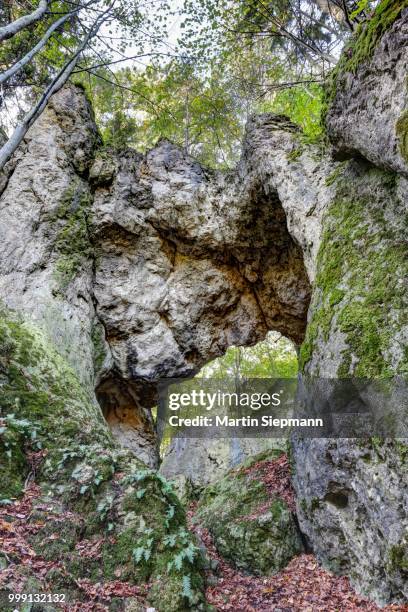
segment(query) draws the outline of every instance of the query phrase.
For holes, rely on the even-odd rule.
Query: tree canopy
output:
[[[307,137],[316,138],[321,134],[320,115],[323,81],[338,59],[341,49],[350,33],[369,17],[376,1],[324,0],[159,0],[153,3],[142,0],[10,0],[0,8],[0,52],[1,122],[9,137],[0,150],[0,168],[6,163],[52,94],[69,79],[80,82],[86,87],[94,105],[99,125],[106,144],[115,147],[133,146],[143,151],[162,136],[184,147],[187,152],[209,166],[228,167],[237,160],[244,125],[251,113],[272,111],[286,114],[302,127]]]
[[[298,362],[295,347],[290,341],[277,332],[269,332],[264,340],[251,347],[230,347],[223,356],[204,366],[199,375],[204,378],[233,379],[242,380],[254,378],[296,378],[298,370]]]

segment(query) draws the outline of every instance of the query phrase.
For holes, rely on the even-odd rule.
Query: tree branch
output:
[[[111,4],[108,9],[97,19],[89,30],[81,44],[68,62],[64,65],[44,92],[36,104],[27,114],[8,140],[0,150],[0,171],[16,150],[22,141],[28,130],[45,108],[51,96],[59,90],[67,81],[79,59],[89,42],[95,35],[111,10]]]
[[[40,20],[43,17],[47,10],[50,0],[40,0],[38,8],[30,14],[22,16],[18,19],[0,28],[0,42],[9,39],[13,37],[20,31],[33,23]]]
[[[158,109],[162,112],[167,113],[175,121],[177,125],[181,126],[180,125],[173,113],[169,110],[165,108],[161,107],[161,105],[153,102],[146,96],[137,90],[117,82],[114,82],[89,68],[84,67],[81,71],[83,72],[87,72],[98,78],[125,91],[128,91],[137,95],[142,99],[146,101],[153,109],[153,114],[159,117]]]
[[[180,56],[163,53],[155,52],[151,52],[153,53],[148,53],[140,54],[128,57],[123,57],[121,59],[103,62],[87,67],[83,69],[82,68],[75,70],[75,73],[83,72],[85,70],[92,70],[103,67],[106,67],[124,62],[145,57],[154,57],[163,56],[168,57],[179,58]]]
[[[80,8],[68,13],[53,23],[43,36],[39,42],[22,58],[7,70],[0,74],[0,85],[9,79],[20,70],[35,57],[36,54],[43,49],[49,39],[55,31],[69,19],[81,10],[81,8]]]
[[[350,19],[350,18],[347,5],[345,1],[346,0],[342,0],[342,8],[345,18],[345,20],[347,24],[351,31],[354,31],[354,26]]]

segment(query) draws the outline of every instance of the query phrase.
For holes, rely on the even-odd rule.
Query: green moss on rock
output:
[[[205,489],[198,506],[196,520],[208,528],[221,555],[232,562],[237,567],[256,574],[271,574],[285,567],[290,560],[302,550],[302,543],[292,514],[285,501],[269,494],[262,479],[246,469],[231,471],[223,478]],[[255,457],[246,467],[267,457],[264,453],[261,457]],[[268,458],[276,458],[276,453],[271,453]]]
[[[94,321],[91,331],[91,336],[93,352],[93,360],[95,373],[100,372],[105,361],[106,356],[105,331],[101,323]]]
[[[17,418],[36,424],[40,429],[39,439],[42,445],[48,449],[50,459],[59,456],[62,449],[70,445],[74,439],[77,445],[87,442],[92,438],[95,443],[101,442],[107,448],[112,446],[113,442],[99,409],[88,391],[82,387],[75,373],[49,343],[43,333],[4,308],[0,312],[0,353],[2,353],[2,392],[0,402],[2,415],[15,414]]]
[[[408,164],[408,111],[405,111],[399,118],[396,125],[396,132],[399,142],[399,149],[402,157]]]
[[[191,609],[205,609],[202,555],[186,527],[186,517],[178,499],[161,476],[146,468],[128,450],[117,447],[92,394],[82,387],[73,371],[53,348],[42,333],[3,307],[0,312],[0,371],[2,390],[0,398],[0,415],[2,426],[13,418],[21,427],[1,438],[0,455],[12,449],[14,461],[1,463],[0,498],[20,494],[26,470],[25,448],[30,437],[25,435],[25,429],[36,432],[35,440],[45,455],[42,464],[37,467],[37,481],[41,489],[32,515],[36,525],[44,524],[32,534],[33,548],[43,555],[44,541],[50,541],[46,558],[58,561],[64,569],[60,576],[62,583],[75,584],[75,578],[88,578],[93,581],[104,581],[117,578],[117,571],[121,571],[121,578],[136,584],[149,580],[161,586],[152,588],[150,598],[152,605],[160,612],[172,612]],[[94,541],[103,538],[100,555],[93,559],[84,558],[76,545],[84,538]]]
[[[286,157],[287,157],[288,161],[296,161],[302,154],[302,148],[298,147],[299,148],[293,148],[293,150],[289,153],[288,153]]]
[[[325,182],[326,186],[330,186],[334,184],[341,176],[344,170],[347,163],[346,161],[339,163],[337,166],[330,175],[326,178]]]
[[[2,433],[3,428],[0,420],[0,500],[7,500],[19,496],[22,492],[25,479],[28,473],[28,464],[25,455],[22,450],[24,447],[24,439],[18,432],[12,431],[6,431]]]
[[[55,215],[55,220],[63,224],[56,237],[54,247],[58,255],[56,265],[55,276],[62,289],[66,288],[80,270],[93,254],[93,249],[89,239],[87,221],[91,200],[89,191],[81,182],[74,182],[62,196],[60,205]]]
[[[388,555],[388,570],[400,573],[408,577],[408,546],[402,543],[397,545],[391,546]]]
[[[376,8],[371,18],[358,26],[355,34],[350,44],[346,49],[351,52],[343,54],[339,68],[341,70],[355,73],[359,65],[363,62],[368,60],[373,54],[376,47],[383,36],[401,15],[404,8],[408,7],[408,0],[382,0]]]
[[[317,275],[311,307],[312,317],[307,329],[305,341],[300,350],[300,366],[304,369],[317,347],[324,346],[336,329],[344,336],[347,345],[338,372],[339,377],[346,377],[350,375],[376,377],[408,372],[408,363],[402,351],[398,362],[391,363],[392,345],[404,325],[407,298],[404,280],[408,275],[408,261],[404,237],[406,219],[401,219],[398,192],[394,175],[373,168],[365,167],[364,172],[358,166],[350,167],[345,177],[337,182],[336,195],[324,221],[324,230],[317,261]]]
[[[360,65],[369,60],[372,56],[379,42],[383,36],[392,26],[401,15],[403,10],[408,7],[408,0],[382,0],[376,8],[371,18],[367,19],[364,23],[358,25],[355,32],[346,46],[337,65],[336,65],[325,85],[324,91],[323,116],[323,122],[328,109],[335,98],[337,90],[345,86],[345,75],[350,73],[355,74]]]

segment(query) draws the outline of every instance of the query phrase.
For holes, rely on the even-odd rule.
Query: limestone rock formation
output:
[[[205,486],[218,480],[231,469],[237,467],[251,457],[264,451],[273,450],[286,450],[287,441],[280,438],[220,438],[216,439],[184,437],[175,434],[169,445],[164,449],[160,470],[165,477],[175,483],[176,488],[182,498],[193,499],[200,493]]]
[[[406,78],[408,67],[408,6],[406,2],[398,0],[383,3],[383,10],[377,13],[345,51],[333,75],[329,89],[330,103],[326,120],[329,137],[334,145],[339,157],[354,157],[359,154],[376,165],[408,176],[408,119],[407,115],[408,93]]]
[[[285,214],[273,184],[269,184],[243,160],[238,172],[228,174],[206,171],[169,142],[163,141],[144,158],[130,151],[115,159],[115,174],[110,184],[97,185],[96,171],[90,169],[96,186],[90,230],[97,255],[96,260],[94,293],[98,306],[98,315],[104,325],[117,372],[124,378],[156,381],[159,377],[186,376],[193,374],[206,362],[220,355],[232,344],[251,344],[261,339],[272,325],[298,342],[302,339],[309,296],[309,285],[300,249],[287,230]],[[281,124],[262,122],[268,146],[273,146],[273,139]]]
[[[402,147],[405,136],[398,130],[407,107],[406,73],[407,55],[407,12],[398,1],[386,4],[398,19],[386,27],[376,20],[359,34],[338,68],[334,101],[327,114],[328,131],[338,155],[351,158],[343,163],[329,181],[336,188],[333,200],[326,212],[306,335],[301,351],[301,362],[306,375],[331,378],[407,376],[408,368],[407,355],[408,335],[406,279],[408,275],[406,232],[407,206],[407,167]],[[293,446],[299,521],[319,558],[335,571],[348,574],[358,587],[381,603],[407,600],[407,524],[408,482],[406,476],[406,440],[380,440],[373,438],[366,441],[340,440],[297,440]],[[370,56],[358,55],[368,39],[372,43]]]
[[[155,401],[158,378],[195,373],[203,363],[220,354],[231,344],[255,343],[273,326],[299,341],[303,338],[310,288],[300,249],[287,230],[285,215],[273,184],[263,186],[256,168],[245,161],[231,176],[205,171],[167,141],[144,157],[130,151],[118,156],[98,150],[98,136],[88,104],[81,90],[71,86],[59,92],[30,131],[19,153],[6,170],[1,197],[1,235],[0,294],[3,303],[1,317],[1,454],[3,465],[1,499],[19,495],[32,468],[25,448],[41,454],[42,466],[35,468],[39,487],[33,513],[45,526],[32,538],[35,549],[56,529],[67,509],[70,513],[64,528],[65,549],[50,548],[50,560],[58,556],[67,574],[53,576],[53,584],[62,580],[74,599],[78,594],[74,577],[113,578],[115,572],[136,583],[166,573],[166,590],[151,590],[151,602],[161,610],[177,610],[187,605],[200,609],[202,598],[201,557],[194,552],[192,564],[184,568],[192,583],[191,593],[183,594],[180,575],[167,569],[172,555],[192,543],[183,533],[183,513],[162,478],[146,472],[136,457],[151,466],[157,465],[157,443],[150,410]],[[299,135],[281,118],[265,117],[265,123],[254,123],[254,136],[263,129],[272,140],[287,139],[282,161],[286,167]],[[96,563],[84,564],[76,546],[84,536],[92,541],[111,524],[114,545],[107,538]],[[56,522],[43,521],[43,506],[51,508]],[[175,545],[167,551],[158,544],[166,538]],[[134,555],[134,549],[146,551],[146,562]],[[310,160],[310,173],[322,162]],[[119,441],[132,448],[133,454],[120,446]],[[119,440],[112,438],[108,423]]]
[[[77,518],[81,509],[91,517],[81,533],[95,537],[101,524],[113,523],[115,544],[103,552],[103,561],[85,570],[96,579],[102,573],[113,577],[113,563],[136,581],[166,573],[168,554],[157,543],[167,536],[175,537],[180,550],[185,545],[183,512],[161,476],[145,470],[137,457],[152,468],[158,464],[157,438],[151,412],[159,379],[194,375],[204,363],[222,354],[229,345],[252,345],[274,328],[301,345],[300,358],[304,375],[332,377],[407,375],[406,215],[407,211],[406,134],[406,83],[402,76],[406,62],[406,3],[386,2],[396,23],[393,37],[402,47],[394,47],[387,33],[393,24],[373,21],[368,55],[351,67],[341,64],[336,79],[348,87],[336,89],[326,118],[337,156],[348,159],[335,162],[332,148],[305,143],[299,130],[283,117],[266,114],[249,121],[240,163],[231,173],[208,171],[166,140],[143,156],[131,150],[117,153],[101,148],[92,113],[82,91],[70,85],[56,94],[1,177],[0,213],[1,387],[2,429],[7,428],[7,446],[3,436],[0,451],[3,465],[19,466],[2,469],[3,495],[18,495],[30,468],[25,444],[36,444],[27,434],[26,419],[42,444],[43,465],[37,472],[42,500],[68,505]],[[381,602],[407,598],[407,516],[406,445],[401,441],[296,440],[293,448],[299,524],[322,562],[351,577],[355,585]],[[179,576],[170,572],[166,596],[160,604],[166,610],[203,606],[199,559],[188,569],[194,583],[193,601],[181,592]],[[80,564],[75,547],[78,534],[74,524],[65,555],[72,573]],[[139,569],[132,552],[136,541],[140,550],[152,546],[148,564]],[[156,514],[143,488],[160,500]],[[370,82],[378,99],[363,96]],[[160,519],[168,513],[176,516],[174,523]],[[10,448],[16,463],[6,464]],[[111,436],[109,424],[117,437],[131,452]]]
[[[196,516],[201,525],[209,529],[219,553],[238,568],[255,574],[264,575],[275,573],[284,568],[291,559],[303,550],[302,540],[291,510],[282,498],[269,492],[262,478],[262,466],[269,468],[272,461],[281,455],[279,451],[263,453],[242,464],[238,469],[228,472],[223,478],[207,487],[200,498]]]

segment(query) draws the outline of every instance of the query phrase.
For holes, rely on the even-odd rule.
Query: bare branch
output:
[[[329,25],[322,22],[306,12],[301,9],[297,9],[300,15],[301,15],[308,19],[320,27],[326,30],[332,34],[337,37],[338,35],[338,31],[334,28]]]
[[[323,59],[333,65],[337,64],[337,59],[333,56],[320,50],[316,46],[311,44],[305,40],[294,34],[290,31],[270,12],[268,8],[264,6],[262,0],[259,0],[260,4],[264,7],[269,15],[269,19],[282,35],[293,42],[296,46],[313,54],[319,55]]]
[[[124,62],[128,61],[142,58],[147,57],[157,57],[161,56],[178,58],[182,56],[173,55],[165,53],[153,52],[149,53],[140,54],[128,57],[125,56],[121,59],[103,62],[92,66],[90,66],[84,69],[76,69],[74,73],[83,72],[84,70],[88,70],[115,65]]]
[[[76,10],[66,14],[52,24],[38,43],[22,58],[7,70],[0,74],[0,85],[6,81],[23,68],[28,63],[33,59],[37,53],[43,49],[49,39],[56,30],[81,9],[79,8]]]
[[[51,96],[59,90],[67,81],[74,69],[81,55],[87,46],[90,40],[94,37],[111,10],[111,5],[94,23],[73,56],[69,59],[54,78],[33,108],[29,111],[8,140],[0,150],[0,171],[19,146],[30,127],[43,111]]]
[[[350,19],[348,8],[346,3],[345,0],[342,0],[342,8],[345,18],[345,20],[347,24],[351,31],[355,30],[354,29],[354,26]]]
[[[30,14],[25,15],[14,21],[0,28],[0,42],[9,39],[13,37],[20,31],[33,23],[40,20],[45,14],[47,10],[50,0],[40,0],[38,8]]]

